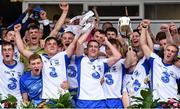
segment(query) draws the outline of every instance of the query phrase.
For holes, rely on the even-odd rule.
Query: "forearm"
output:
[[[154,47],[153,40],[152,42],[152,37],[150,35],[149,31],[147,31],[147,43],[150,49],[153,51]]]
[[[50,34],[50,36],[55,37],[57,37],[55,36],[59,33],[58,32],[61,28],[64,23],[66,17],[68,12],[64,11],[63,12],[61,15],[61,16],[56,24],[54,28]]]
[[[166,35],[167,43],[174,43],[174,41],[169,30],[165,32]]]
[[[75,36],[72,42],[68,47],[66,51],[69,58],[70,57],[74,54],[74,53],[76,46],[77,41],[79,37],[79,34],[75,35]]]
[[[112,53],[114,58],[119,59],[122,57],[119,51],[108,41],[107,43],[106,41],[106,44],[110,49]]]

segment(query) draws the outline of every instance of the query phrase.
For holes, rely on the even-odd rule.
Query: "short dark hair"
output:
[[[38,25],[34,23],[30,23],[28,26],[27,30],[29,31],[31,29],[38,29],[39,30],[40,29]]]
[[[48,37],[47,39],[46,37],[45,43],[45,45],[48,41],[53,40],[58,44],[58,42],[57,38],[53,37]]]
[[[93,37],[95,33],[98,32],[101,34],[102,34],[106,35],[105,31],[102,30],[102,29],[99,29],[95,30],[95,31],[93,35]]]
[[[12,46],[13,51],[14,49],[14,44],[12,42],[4,41],[2,43],[2,49],[0,50],[3,50],[3,47],[9,45],[7,46]]]
[[[62,38],[65,33],[69,33],[73,35],[74,37],[75,35],[73,32],[69,31],[68,31],[63,33],[62,34],[61,36]]]
[[[29,58],[29,63],[34,60],[39,59],[42,61],[42,60],[39,54],[36,53],[32,54]]]
[[[88,48],[90,43],[92,42],[96,42],[98,45],[99,48],[100,46],[100,44],[95,40],[90,40],[89,42],[88,40],[87,47]]]
[[[121,46],[119,41],[116,39],[109,39],[108,41],[113,45],[114,44],[118,47],[120,47]],[[106,47],[107,47],[107,46],[106,45]]]
[[[156,36],[156,41],[160,41],[161,40],[166,39],[166,35],[165,32],[158,32]]]
[[[116,36],[118,34],[117,29],[113,27],[110,27],[106,29],[105,33],[107,34],[108,30],[109,31],[115,32]]]
[[[137,32],[140,36],[141,34],[138,29],[134,29],[133,32]]]

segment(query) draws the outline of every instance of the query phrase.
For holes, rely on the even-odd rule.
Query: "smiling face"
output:
[[[62,36],[62,42],[65,49],[70,45],[74,38],[74,35],[73,34],[69,32],[65,32]]]
[[[139,44],[140,36],[137,32],[133,32],[132,37],[132,46],[135,47],[139,47],[139,46],[140,42]]]
[[[54,56],[58,51],[58,45],[56,40],[52,38],[49,40],[47,39],[46,43],[45,41],[45,48],[44,48],[48,55],[49,56]]]
[[[105,34],[106,33],[102,33],[98,31],[97,31],[94,33],[93,40],[96,40],[101,46],[104,41],[104,37],[106,37]]]
[[[177,54],[178,50],[175,46],[171,45],[167,45],[164,51],[164,57],[163,61],[168,64],[171,64],[172,63],[174,59]]]
[[[88,57],[93,58],[97,58],[99,51],[99,44],[95,41],[90,41],[87,46],[87,51]]]

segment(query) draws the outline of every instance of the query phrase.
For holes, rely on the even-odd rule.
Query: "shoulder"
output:
[[[28,79],[27,78],[31,76],[31,71],[27,71],[25,72],[24,72],[20,78],[20,79],[24,81]]]

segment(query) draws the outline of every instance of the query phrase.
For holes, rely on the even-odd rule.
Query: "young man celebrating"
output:
[[[34,100],[35,105],[37,105],[42,102],[41,95],[42,97],[42,70],[43,64],[41,58],[38,54],[34,54],[30,56],[29,61],[30,68],[31,70],[26,72],[21,76],[20,81],[20,90],[22,95],[23,101],[24,102],[26,103],[27,102]]]
[[[0,63],[0,93],[2,97],[2,99],[5,99],[8,95],[9,94],[10,94],[16,97],[16,98],[18,102],[18,106],[22,100],[21,93],[20,95],[19,83],[19,79],[23,72],[24,68],[23,64],[13,59],[14,51],[14,45],[12,43],[8,42],[3,42],[2,47],[2,53],[3,59]]]
[[[113,45],[108,41],[106,37],[103,38],[103,44],[107,45],[107,47],[109,47],[113,54],[111,58],[110,56],[106,61],[104,59],[100,59],[98,58],[99,48],[100,47],[99,43],[95,40],[90,40],[87,45],[87,56],[83,56],[84,52],[83,43],[87,38],[88,35],[83,35],[85,36],[81,36],[77,43],[76,56],[77,54],[76,60],[78,79],[78,90],[77,103],[76,103],[78,108],[105,108],[106,106],[105,99],[106,99],[104,94],[103,89],[100,82],[104,74],[108,69],[108,67],[110,67],[118,61],[121,57],[121,56],[117,49],[113,47]]]
[[[160,100],[165,101],[167,101],[169,97],[170,98],[178,98],[177,91],[177,86],[176,79],[180,78],[180,69],[173,65],[173,61],[175,57],[176,57],[178,52],[178,48],[176,45],[170,44],[165,47],[164,54],[164,58],[162,59],[154,53],[153,52],[149,47],[147,44],[147,36],[146,32],[148,27],[145,25],[143,25],[142,32],[140,40],[140,44],[144,54],[145,55],[147,59],[149,59],[151,71],[151,87],[153,90],[154,99],[155,98],[160,98]]]

